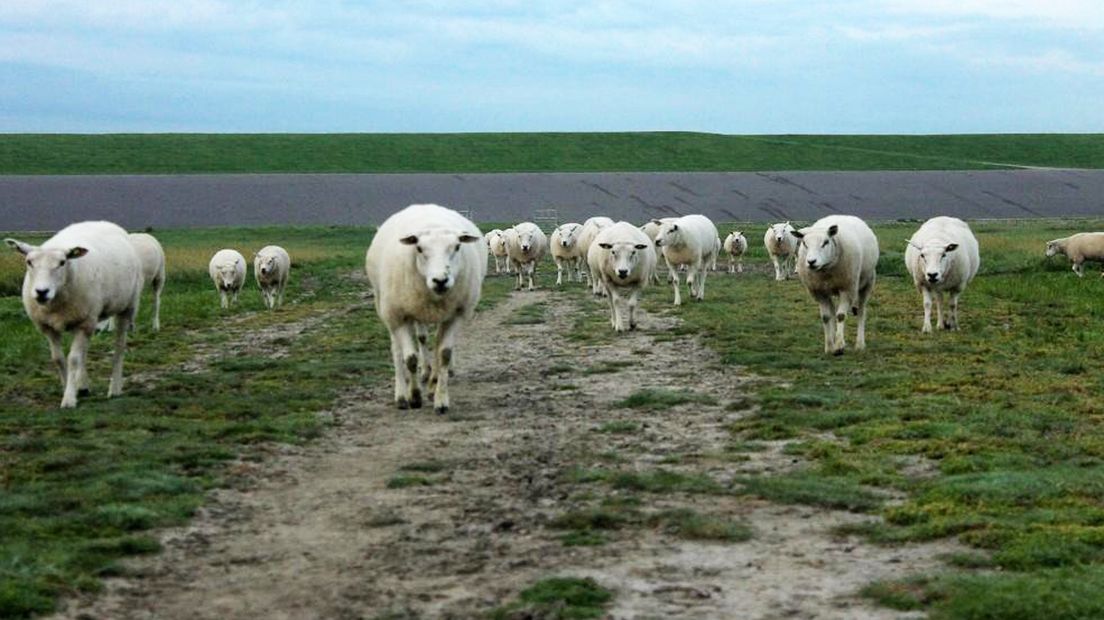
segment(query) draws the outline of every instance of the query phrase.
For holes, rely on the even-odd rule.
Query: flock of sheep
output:
[[[392,215],[379,228],[368,248],[365,266],[380,319],[390,332],[396,405],[401,409],[422,407],[423,390],[433,390],[434,409],[441,414],[449,409],[449,370],[460,325],[475,313],[491,255],[497,273],[517,272],[517,288],[533,289],[537,263],[549,252],[557,267],[557,283],[588,280],[593,293],[608,298],[611,325],[617,332],[634,329],[641,290],[651,282],[659,282],[657,263],[662,256],[677,304],[681,304],[680,270],[685,269],[691,297],[704,300],[706,274],[715,269],[722,250],[729,258],[728,272],[741,272],[748,241],[739,230],[721,240],[715,224],[701,214],[653,220],[640,227],[601,216],[557,227],[550,237],[530,221],[483,235],[475,224],[453,210],[430,204],[415,204]],[[92,336],[102,321],[115,320],[115,347],[108,396],[120,395],[127,332],[133,327],[143,287],[153,289],[153,330],[159,330],[160,295],[165,283],[165,253],[156,239],[145,233],[130,234],[110,222],[81,222],[67,227],[39,246],[8,238],[4,241],[27,259],[21,298],[27,315],[46,338],[63,387],[62,407],[73,407],[89,391],[85,357]],[[875,284],[879,247],[873,231],[858,217],[833,214],[797,231],[789,222],[770,225],[763,240],[779,281],[795,272],[819,306],[826,353],[841,354],[845,349],[844,324],[849,313],[857,317],[856,349],[864,349],[867,306]],[[924,302],[923,332],[930,332],[933,301],[941,328],[958,329],[958,298],[976,274],[980,263],[977,241],[966,222],[950,217],[936,217],[924,223],[910,238],[905,254],[906,265]],[[254,274],[268,309],[281,305],[291,265],[288,253],[278,246],[267,246],[254,256]],[[235,302],[246,280],[246,259],[236,250],[224,249],[213,256],[208,269],[224,308]],[[1066,254],[1080,277],[1087,260],[1104,261],[1104,233],[1082,233],[1046,243],[1046,255]],[[68,356],[64,355],[61,336],[68,331],[74,335]],[[430,327],[437,329],[432,359],[428,351]],[[944,295],[950,298],[944,313]]]

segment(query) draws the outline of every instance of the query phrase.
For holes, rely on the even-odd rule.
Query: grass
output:
[[[895,135],[729,135],[683,132],[639,132],[633,133],[331,134],[0,134],[0,174],[235,173],[276,172],[302,173],[395,172],[481,173],[486,172],[828,170],[988,169],[1019,165],[1098,168],[1104,165],[1104,134]]]
[[[539,618],[547,620],[581,620],[602,617],[614,594],[589,578],[565,577],[551,577],[539,581],[520,593],[517,601],[490,613],[492,618],[504,620],[512,618]]]
[[[714,398],[706,394],[696,393],[689,390],[673,390],[654,388],[646,388],[637,391],[615,404],[616,407],[649,410],[662,410],[685,404],[705,404],[709,405],[717,403]]]

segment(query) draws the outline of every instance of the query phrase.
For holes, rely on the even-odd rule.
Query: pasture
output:
[[[668,284],[645,290],[642,330],[618,336],[609,328],[607,307],[575,282],[556,289],[554,265],[542,263],[536,292],[513,291],[511,277],[487,277],[481,311],[460,336],[450,415],[392,409],[388,339],[370,306],[362,261],[372,231],[354,228],[155,230],[167,253],[169,277],[162,303],[162,333],[151,334],[146,307],[130,344],[123,397],[105,400],[110,338],[98,337],[90,350],[93,394],[71,412],[55,409],[60,393],[44,341],[24,315],[18,295],[23,267],[15,252],[0,253],[0,489],[0,617],[47,613],[68,599],[69,612],[119,618],[156,604],[161,617],[213,617],[297,602],[327,616],[348,613],[382,617],[561,614],[553,617],[600,617],[603,613],[724,614],[815,613],[825,617],[892,617],[890,610],[924,609],[935,618],[1091,618],[1104,614],[1104,438],[1103,282],[1094,268],[1078,279],[1063,257],[1043,258],[1045,240],[1103,226],[1104,220],[973,223],[981,248],[981,273],[961,299],[962,331],[920,335],[921,303],[905,272],[901,254],[915,223],[871,223],[883,249],[868,327],[868,351],[835,358],[823,355],[816,306],[796,280],[776,283],[761,242],[765,223],[720,224],[721,235],[740,228],[750,241],[743,274],[710,273],[704,300],[673,308]],[[284,245],[294,259],[286,306],[265,311],[251,273],[239,306],[223,312],[205,269],[215,249],[234,246],[247,256],[269,242]],[[237,603],[209,598],[229,581],[239,594]]]

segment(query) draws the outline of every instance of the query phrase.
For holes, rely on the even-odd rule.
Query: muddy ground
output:
[[[588,505],[587,489],[564,475],[574,467],[606,467],[613,453],[625,469],[685,468],[724,483],[737,475],[774,473],[802,466],[777,443],[743,461],[681,458],[720,453],[731,439],[725,425],[748,412],[748,382],[756,380],[729,366],[694,338],[668,338],[677,319],[645,314],[639,332],[584,343],[567,338],[581,312],[600,311],[597,301],[539,290],[515,293],[480,315],[463,333],[451,388],[454,413],[440,418],[429,409],[402,412],[392,407],[389,381],[345,395],[330,413],[334,424],[324,438],[304,448],[273,445],[269,459],[235,465],[241,485],[214,493],[189,527],[164,532],[162,554],[128,561],[128,577],[110,580],[99,596],[70,601],[60,618],[470,618],[484,615],[539,579],[559,575],[588,576],[615,592],[611,618],[900,618],[908,615],[873,607],[855,595],[864,584],[934,568],[950,543],[887,548],[833,534],[833,527],[874,518],[852,513],[770,503],[745,497],[675,494],[644,496],[650,509],[681,508],[746,521],[755,533],[748,542],[687,542],[660,528],[632,528],[611,533],[607,545],[568,548],[548,523],[558,515]],[[686,388],[712,397],[716,404],[689,404],[651,413],[613,405],[641,387]],[[446,467],[422,474],[431,485],[389,489],[389,480],[430,461]],[[545,303],[545,321],[534,324],[510,324],[520,308]],[[604,424],[620,420],[639,424],[637,433],[598,433]],[[609,494],[609,488],[595,483],[592,495]]]

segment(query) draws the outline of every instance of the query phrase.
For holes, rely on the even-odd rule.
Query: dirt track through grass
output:
[[[71,602],[61,616],[129,618],[473,617],[491,611],[537,580],[558,575],[588,576],[616,594],[611,611],[615,617],[897,618],[899,613],[873,607],[854,596],[863,585],[937,568],[937,556],[954,548],[948,543],[883,547],[832,534],[834,528],[873,520],[861,514],[799,506],[780,506],[739,493],[741,477],[792,471],[803,464],[785,452],[785,442],[764,442],[752,452],[734,451],[728,426],[749,412],[749,377],[727,366],[694,338],[672,337],[676,319],[645,314],[641,331],[613,338],[606,325],[594,325],[605,306],[572,292],[515,293],[480,315],[464,333],[452,390],[455,415],[436,417],[427,409],[403,413],[392,408],[388,381],[346,394],[333,408],[333,428],[311,447],[273,446],[270,458],[237,464],[240,485],[215,492],[190,526],[165,532],[163,553],[129,561],[125,578],[110,579],[101,595]],[[646,388],[662,395],[686,391],[681,405],[636,408],[617,405]],[[545,306],[544,323],[511,322],[518,312],[537,302]],[[691,529],[684,515],[723,527]]]

